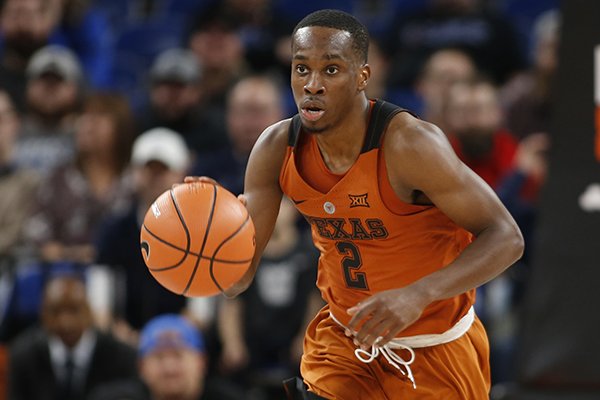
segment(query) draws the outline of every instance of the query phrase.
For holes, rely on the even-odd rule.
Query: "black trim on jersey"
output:
[[[376,99],[371,114],[363,147],[360,153],[364,153],[378,147],[380,142],[381,137],[387,125],[393,116],[400,112],[409,111],[398,106],[380,99]],[[302,127],[299,114],[296,114],[292,119],[289,126],[288,141],[288,145],[294,147],[297,143],[300,133]]]
[[[375,148],[379,147],[381,137],[387,125],[393,116],[400,112],[407,110],[383,100],[377,99],[371,112],[371,116],[367,130],[367,132],[361,153],[367,152]]]
[[[289,126],[288,143],[289,146],[295,147],[296,144],[298,140],[301,128],[301,123],[299,114],[296,114],[292,119]]]

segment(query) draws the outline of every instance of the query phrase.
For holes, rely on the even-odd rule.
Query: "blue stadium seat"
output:
[[[164,0],[160,10],[158,10],[168,14],[183,15],[196,14],[200,12],[206,8],[210,4],[214,3],[214,0]]]
[[[163,17],[148,20],[129,25],[117,34],[115,46],[117,53],[124,52],[135,54],[142,57],[149,65],[159,53],[167,49],[181,46],[183,41],[184,27],[181,19],[171,16],[163,16]]]
[[[149,64],[146,62],[145,58],[135,53],[129,52],[125,50],[121,50],[117,52],[112,72],[112,79],[113,89],[121,93],[128,98],[130,104],[133,110],[138,110],[145,102],[147,95],[147,84]]]

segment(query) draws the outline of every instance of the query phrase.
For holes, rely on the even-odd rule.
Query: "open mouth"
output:
[[[302,107],[301,109],[301,113],[304,118],[310,121],[316,121],[320,119],[323,115],[325,111],[322,109],[318,107],[313,106],[309,106],[307,107]]]

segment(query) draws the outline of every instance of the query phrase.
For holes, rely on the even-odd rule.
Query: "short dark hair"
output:
[[[363,62],[367,61],[369,42],[369,35],[366,27],[353,16],[343,11],[331,9],[323,9],[312,13],[303,18],[296,26],[292,33],[292,38],[300,28],[316,26],[323,27],[332,28],[343,31],[348,32],[352,39],[352,46],[357,55],[361,58]]]

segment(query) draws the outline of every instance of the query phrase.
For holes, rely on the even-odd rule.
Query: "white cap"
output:
[[[185,172],[188,166],[190,156],[188,147],[182,137],[176,132],[170,129],[162,127],[158,127],[149,130],[141,134],[135,141],[133,145],[132,156],[132,163],[135,165],[145,165],[151,161],[157,161],[162,163],[170,169],[176,171]]]
[[[36,78],[46,73],[53,73],[61,77],[67,81],[80,81],[82,78],[82,67],[75,53],[69,49],[65,47],[57,45],[48,45],[35,52],[32,56],[29,62],[26,71],[29,78]]]

